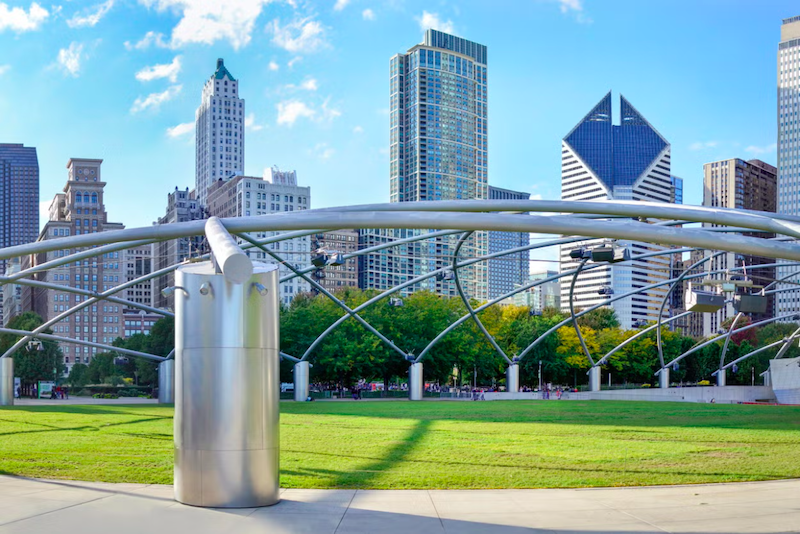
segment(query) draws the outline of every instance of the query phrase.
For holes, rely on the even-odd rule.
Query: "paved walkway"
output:
[[[137,534],[142,533],[196,534],[305,533],[403,533],[513,534],[525,532],[574,533],[616,532],[747,533],[800,532],[800,480],[713,485],[567,490],[476,490],[472,491],[422,490],[282,490],[282,501],[274,507],[224,510],[195,508],[175,503],[171,486],[33,480],[0,475],[0,534],[23,533]]]

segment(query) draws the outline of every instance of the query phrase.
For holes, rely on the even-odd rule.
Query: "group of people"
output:
[[[50,399],[56,400],[57,399],[69,399],[69,394],[68,387],[64,386],[60,386],[56,387],[52,387],[51,392]]]

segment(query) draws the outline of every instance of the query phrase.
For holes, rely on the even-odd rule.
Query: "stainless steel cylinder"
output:
[[[0,406],[12,406],[14,403],[14,362],[12,357],[6,357],[4,358],[0,358]]]
[[[419,401],[423,400],[423,391],[424,387],[423,374],[423,365],[421,362],[411,363],[409,370],[409,400],[415,401]]]
[[[506,370],[506,391],[510,393],[519,393],[519,365],[515,363],[512,364],[509,364]]]
[[[597,392],[601,390],[601,370],[600,366],[590,367],[589,374],[589,379],[590,391]]]
[[[660,370],[659,375],[659,388],[665,389],[670,387],[670,369],[667,367],[665,367]]]
[[[165,360],[160,363],[158,369],[158,402],[162,404],[170,404],[175,402],[175,360]]]
[[[726,370],[719,370],[716,376],[716,385],[721,387],[722,386],[726,386]]]
[[[771,374],[768,369],[768,371],[767,372],[763,374],[763,385],[769,387],[771,387]]]
[[[294,390],[294,401],[303,402],[307,400],[309,395],[309,382],[310,364],[306,361],[302,361],[295,364],[293,372]]]
[[[226,508],[267,506],[279,502],[279,310],[277,264],[254,263],[253,275],[241,284],[228,281],[222,274],[216,274],[211,262],[182,265],[176,272],[175,313],[176,350],[174,491],[176,500],[189,505]]]

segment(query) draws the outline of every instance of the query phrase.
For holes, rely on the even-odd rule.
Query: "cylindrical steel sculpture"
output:
[[[519,392],[519,364],[513,363],[507,366],[506,373],[506,391],[510,393],[515,393]]]
[[[726,370],[722,369],[717,372],[716,379],[716,385],[722,387],[722,386],[726,386]]]
[[[409,370],[409,400],[416,401],[421,401],[423,398],[424,383],[423,378],[423,365],[421,362],[411,363]]]
[[[278,265],[256,263],[251,276],[243,284],[217,273],[211,262],[182,265],[176,272],[175,311],[176,318],[175,449],[175,499],[185,504],[210,507],[254,507],[271,505],[279,502],[279,328]]]
[[[14,360],[10,357],[6,357],[4,358],[0,358],[0,406],[10,406],[14,404]]]
[[[175,402],[175,360],[171,359],[160,362],[158,369],[158,402],[162,404],[170,404]]]
[[[589,373],[589,379],[590,391],[597,392],[601,390],[601,367],[595,366],[590,368]]]
[[[310,365],[308,361],[302,361],[295,364],[293,373],[294,389],[294,400],[300,402],[306,401],[309,396],[309,381]]]
[[[667,367],[662,367],[659,373],[659,388],[665,389],[670,387],[670,369]]]

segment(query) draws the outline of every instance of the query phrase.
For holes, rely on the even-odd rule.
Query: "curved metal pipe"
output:
[[[51,341],[55,341],[91,347],[100,348],[108,352],[117,352],[128,355],[146,358],[158,361],[164,361],[166,358],[152,354],[135,351],[98,343],[79,340],[71,338],[42,333],[37,333],[33,336],[33,331],[21,330],[5,328],[0,328],[0,333],[23,336],[29,336]]]
[[[574,290],[578,277],[584,266],[588,260],[588,258],[583,258],[579,264],[572,278],[569,293],[569,303],[570,317],[577,335],[579,341],[584,353],[589,361],[592,367],[596,366],[583,337],[575,314],[574,305]]]
[[[509,364],[514,363],[505,353],[493,337],[487,330],[473,309],[463,290],[458,273],[458,257],[460,250],[467,238],[473,234],[473,232],[465,232],[459,240],[454,250],[452,265],[452,271],[454,275],[454,281],[459,295],[469,314],[473,319],[484,336],[494,348],[497,353]]]
[[[729,329],[724,342],[723,347],[721,351],[720,364],[719,368],[722,369],[724,365],[725,358],[731,337],[731,333],[735,328],[735,326],[739,320],[743,316],[743,312],[739,312],[734,318]]]
[[[692,314],[693,312],[688,311],[671,317],[664,321],[660,325],[656,323],[646,328],[641,330],[615,347],[603,356],[595,365],[597,366],[605,364],[608,358],[615,353],[623,348],[630,343],[656,328],[668,323]]]
[[[774,347],[778,345],[783,344],[775,359],[779,359],[780,357],[790,345],[793,340],[800,336],[800,327],[789,336],[760,348],[756,349],[745,355],[744,355],[729,363],[720,369],[711,374],[712,376],[717,375],[720,371],[725,370],[742,361],[750,357]]]

